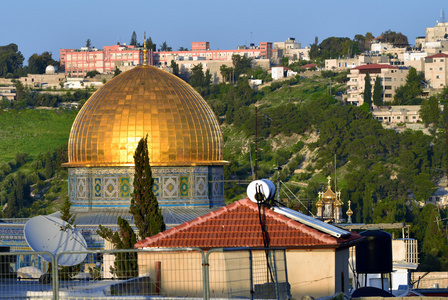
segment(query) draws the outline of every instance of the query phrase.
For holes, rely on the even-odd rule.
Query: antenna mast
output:
[[[444,9],[442,9],[441,12],[441,23],[445,23],[445,16]]]

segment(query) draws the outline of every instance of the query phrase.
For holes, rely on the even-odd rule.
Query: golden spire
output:
[[[346,213],[347,217],[348,215],[348,219],[347,223],[352,223],[352,221],[351,216],[353,215],[353,211],[351,209],[351,202],[349,199],[348,204],[348,209]]]
[[[144,55],[143,60],[143,66],[147,66],[148,65],[147,60],[147,52],[146,37],[146,31],[144,34],[144,42],[143,49],[144,47],[143,52]]]

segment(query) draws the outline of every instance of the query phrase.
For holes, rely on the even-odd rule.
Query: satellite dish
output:
[[[68,223],[58,218],[51,216],[36,216],[27,221],[24,228],[24,235],[27,243],[33,251],[40,252],[45,251],[49,252],[56,257],[58,253],[69,251],[82,251],[87,249],[87,243],[79,231]],[[71,266],[79,264],[85,260],[87,253],[75,254],[65,254],[60,256],[57,263],[62,266]],[[41,255],[42,258],[49,262],[52,262],[50,255]]]
[[[247,194],[250,200],[256,203],[260,202],[264,202],[272,199],[275,195],[275,191],[276,189],[274,184],[269,180],[265,179],[260,179],[262,180],[257,180],[253,181],[248,185],[247,190]],[[257,193],[260,192],[262,196],[262,199],[257,199]]]

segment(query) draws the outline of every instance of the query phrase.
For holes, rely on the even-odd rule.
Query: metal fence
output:
[[[198,248],[166,248],[157,249],[107,250],[72,252],[62,252],[55,256],[47,252],[24,252],[0,253],[0,299],[47,299],[51,300],[118,299],[152,299],[156,298],[223,299],[237,298],[254,299],[290,299],[290,290],[288,282],[284,249],[251,249],[247,248],[213,249],[206,252]],[[77,266],[60,266],[68,258],[82,259]]]

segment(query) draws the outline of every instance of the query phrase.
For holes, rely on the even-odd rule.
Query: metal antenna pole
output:
[[[255,180],[257,180],[258,179],[257,170],[258,151],[257,144],[257,121],[258,109],[256,105],[255,106],[255,157],[254,172]]]

